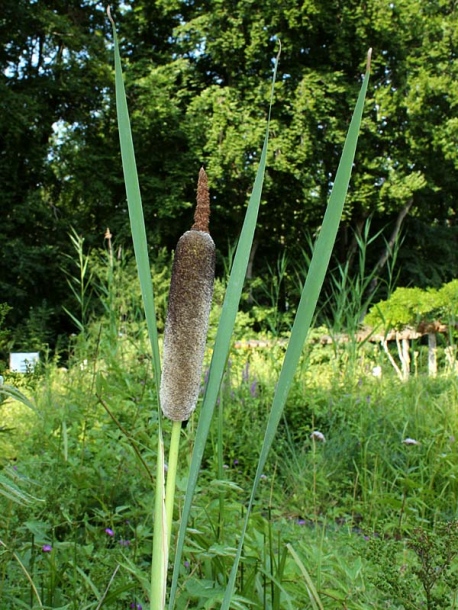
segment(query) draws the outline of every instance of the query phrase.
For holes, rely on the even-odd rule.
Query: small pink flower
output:
[[[106,528],[105,531],[106,534],[112,537],[114,536],[114,531],[110,528]]]
[[[42,547],[42,552],[43,552],[47,553],[52,551],[52,546],[48,544],[44,544]]]

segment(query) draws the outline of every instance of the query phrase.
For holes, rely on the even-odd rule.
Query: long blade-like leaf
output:
[[[312,605],[314,609],[319,610],[324,610],[324,608],[318,593],[312,579],[300,558],[290,543],[289,542],[286,546],[293,557],[296,563],[303,574],[306,586],[309,596]]]
[[[144,219],[130,122],[123,79],[118,40],[115,25],[109,14],[112,25],[114,44],[116,101],[118,125],[123,169],[134,249],[136,260],[149,336],[152,349],[156,391],[159,399],[160,371],[160,360],[154,298],[148,252]]]
[[[148,330],[152,351],[156,393],[158,404],[158,429],[157,433],[158,453],[155,508],[154,515],[154,529],[151,588],[151,607],[163,608],[165,604],[166,586],[166,574],[168,557],[167,546],[168,539],[166,527],[164,494],[164,450],[161,420],[159,391],[160,385],[160,359],[154,297],[148,253],[145,226],[137,171],[129,116],[124,86],[119,48],[115,25],[108,10],[113,29],[115,60],[116,101],[121,153],[133,243]]]
[[[333,187],[323,221],[322,227],[315,246],[312,259],[302,293],[273,401],[272,408],[269,417],[248,507],[244,521],[236,555],[234,560],[221,610],[229,610],[246,531],[255,496],[265,465],[285,404],[310,326],[329,262],[337,233],[349,184],[369,78],[369,61],[368,67],[352,118]]]
[[[0,384],[0,398],[4,396],[15,400],[23,404],[32,410],[37,414],[40,415],[39,411],[33,402],[18,389],[16,387],[5,384]]]
[[[230,347],[231,338],[245,278],[259,210],[266,164],[271,109],[273,98],[275,80],[280,52],[276,59],[272,80],[271,95],[265,139],[252,193],[250,197],[244,222],[234,258],[231,273],[229,278],[214,346],[208,381],[197,428],[186,493],[182,514],[176,549],[172,582],[169,603],[169,609],[173,608],[177,585],[179,570],[189,515],[207,438]]]

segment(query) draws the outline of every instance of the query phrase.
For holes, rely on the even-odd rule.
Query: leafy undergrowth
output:
[[[433,379],[419,374],[402,384],[374,348],[362,347],[350,353],[347,348],[312,344],[305,351],[261,485],[256,509],[251,519],[238,579],[234,608],[292,608],[361,609],[370,607],[415,608],[455,608],[457,538],[455,530],[458,503],[457,378],[443,375]],[[18,385],[31,398],[36,410],[7,398],[1,403],[0,556],[0,597],[4,608],[147,608],[151,547],[157,408],[150,363],[139,335],[134,342],[126,336],[102,339],[97,349],[81,343],[66,370],[49,363],[39,375],[6,377],[4,382]],[[281,342],[254,349],[238,346],[231,353],[195,499],[184,554],[177,608],[217,608],[220,604],[232,562],[284,347]],[[178,505],[175,517],[178,522],[196,423],[194,418],[183,432],[183,448],[178,479]]]

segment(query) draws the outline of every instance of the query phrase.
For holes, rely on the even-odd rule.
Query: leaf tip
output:
[[[372,48],[372,47],[368,49],[367,57],[366,68],[366,72],[370,72],[371,66]]]

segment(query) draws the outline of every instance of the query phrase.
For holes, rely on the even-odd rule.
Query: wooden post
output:
[[[404,378],[406,381],[410,374],[410,346],[409,339],[403,337],[402,342],[402,367]]]
[[[435,332],[429,332],[428,335],[428,375],[435,377],[437,374],[437,338]]]

